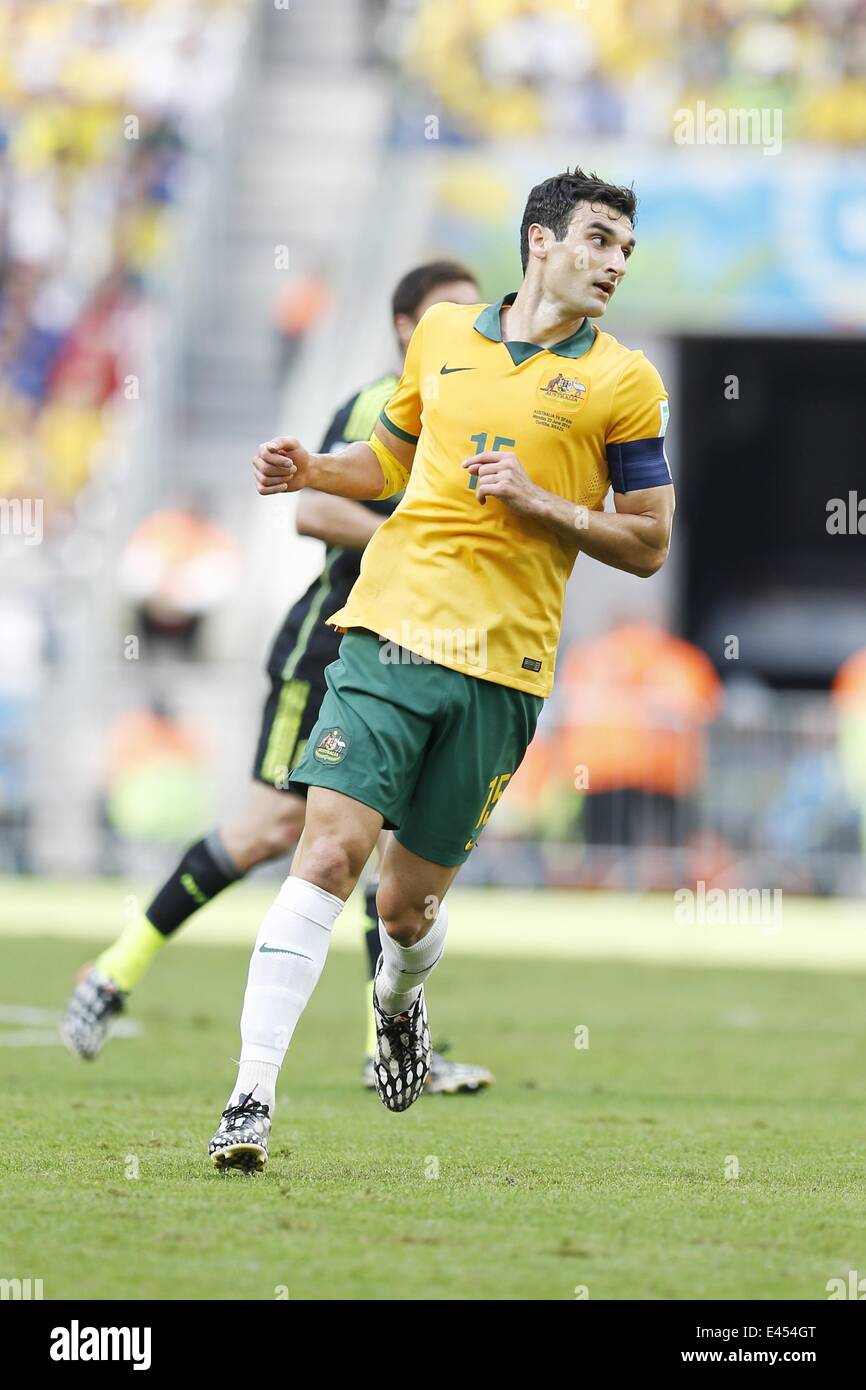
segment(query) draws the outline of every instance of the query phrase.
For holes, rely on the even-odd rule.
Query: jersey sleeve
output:
[[[410,444],[417,443],[421,430],[422,404],[422,362],[424,321],[423,317],[413,332],[407,351],[402,375],[393,394],[379,417],[384,426],[399,438]]]
[[[642,489],[667,485],[673,482],[664,446],[669,416],[668,396],[659,373],[642,353],[635,353],[627,364],[616,387],[605,443],[609,475],[614,492],[622,494]]]

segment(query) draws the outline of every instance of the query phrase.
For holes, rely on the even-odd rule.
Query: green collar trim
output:
[[[569,337],[546,349],[540,345],[511,340],[505,344],[516,366],[538,353],[546,350],[561,357],[578,358],[586,354],[592,346],[596,335],[589,319],[585,318],[579,329]],[[475,320],[474,329],[493,342],[502,342],[500,313],[504,306],[510,306],[515,301],[517,292],[510,292],[502,297],[499,301],[486,307]]]

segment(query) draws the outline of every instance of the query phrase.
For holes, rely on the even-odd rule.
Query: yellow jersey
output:
[[[359,576],[344,607],[326,620],[338,629],[367,628],[420,658],[545,698],[552,689],[566,585],[579,550],[579,533],[573,546],[546,527],[491,496],[482,507],[475,494],[477,480],[460,466],[473,452],[514,451],[533,482],[550,493],[599,511],[612,484],[617,492],[671,482],[663,442],[668,416],[667,394],[659,374],[641,352],[628,349],[586,320],[573,335],[550,348],[502,339],[500,313],[513,294],[488,307],[440,303],[427,310],[412,336],[401,380],[380,418],[392,433],[417,445],[410,473],[387,484],[383,496],[406,486],[403,501],[372,537],[364,553]]]

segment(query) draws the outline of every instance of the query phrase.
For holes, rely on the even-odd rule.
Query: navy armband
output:
[[[610,444],[605,448],[610,479],[614,492],[624,494],[629,492],[671,484],[672,478],[664,449],[665,440],[662,436],[619,444]]]

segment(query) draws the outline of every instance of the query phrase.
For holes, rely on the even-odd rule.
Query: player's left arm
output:
[[[662,567],[668,555],[675,504],[674,490],[671,483],[624,493],[614,493],[615,513],[596,512],[584,507],[571,507],[573,515],[571,539],[573,544],[576,530],[579,549],[594,559],[642,578],[650,577]]]
[[[463,467],[478,476],[477,497],[482,504],[488,496],[499,497],[517,511],[534,518],[571,545],[603,563],[643,578],[659,571],[668,554],[675,502],[671,476],[664,450],[664,437],[668,420],[667,394],[658,372],[641,353],[629,357],[616,388],[604,441],[616,512],[598,512],[546,491],[531,481],[516,454],[489,452],[466,460]]]
[[[597,512],[542,489],[532,482],[516,454],[487,452],[468,459],[463,466],[478,476],[477,498],[483,505],[488,497],[499,498],[518,512],[539,522],[572,546],[576,545],[591,558],[640,577],[649,577],[659,570],[667,557],[674,509],[674,490],[671,484],[614,494],[616,513]]]

